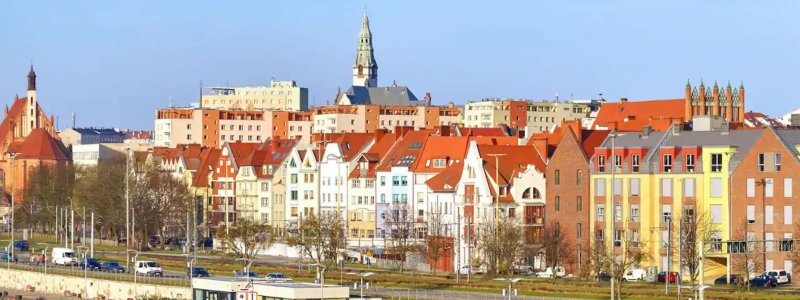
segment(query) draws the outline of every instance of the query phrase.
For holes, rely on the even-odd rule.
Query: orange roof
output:
[[[375,178],[377,167],[381,160],[391,148],[397,140],[397,134],[387,134],[378,135],[378,140],[365,152],[362,155],[359,159],[360,162],[363,161],[367,162],[367,173],[362,177],[361,163],[357,164],[353,171],[349,175],[350,178]]]
[[[375,134],[371,133],[344,133],[331,142],[337,143],[341,149],[342,154],[347,162],[353,159],[355,155],[359,153],[370,142],[375,138]]]
[[[498,127],[488,128],[466,127],[459,127],[458,129],[462,136],[509,136],[503,130],[503,129]]]
[[[513,179],[518,173],[523,172],[527,169],[528,165],[532,165],[540,172],[544,173],[546,165],[533,146],[508,146],[478,145],[478,151],[483,161],[485,175],[490,182],[495,180],[496,173],[499,177],[498,179],[501,186],[509,185]],[[515,201],[509,192],[500,197],[500,202],[510,203]],[[491,154],[501,154],[498,160]],[[494,187],[490,183],[490,189],[495,195]],[[496,160],[499,164],[499,169],[496,164]]]
[[[444,170],[455,163],[463,162],[467,149],[469,143],[470,137],[448,136],[429,136],[426,140],[420,153],[419,158],[410,170],[415,172],[438,173]],[[441,167],[434,167],[433,159],[445,159],[445,166]]]
[[[460,180],[462,174],[463,168],[463,160],[450,166],[443,171],[426,181],[426,183],[430,189],[436,192],[454,192],[456,187]]]
[[[11,118],[8,116],[15,117],[19,117],[24,110],[27,102],[27,98],[19,98],[14,101],[11,107],[5,117],[0,124],[0,141],[5,140],[7,136],[11,133]],[[20,120],[15,120],[16,123],[20,123]]]
[[[391,149],[381,160],[377,170],[380,171],[389,171],[394,166],[412,168],[416,162],[427,139],[434,131],[425,129],[427,130],[421,130],[408,132],[393,145]]]
[[[201,161],[196,173],[192,179],[192,186],[199,187],[209,187],[208,177],[209,171],[210,173],[214,166],[218,164],[218,160],[221,155],[221,149],[214,148],[210,148],[201,155]]]
[[[683,122],[685,99],[669,99],[667,100],[629,101],[613,103],[605,103],[601,106],[593,126],[594,129],[602,128],[606,128],[629,132],[640,131],[646,126],[650,126],[657,131],[663,131],[667,129],[672,125],[674,120]]]
[[[17,159],[59,160],[68,160],[61,147],[55,139],[44,129],[38,128],[32,130],[20,145],[16,147],[18,152]]]
[[[581,144],[585,153],[586,153],[587,157],[592,157],[594,153],[596,147],[600,146],[602,143],[611,132],[607,130],[582,130]]]
[[[224,144],[229,148],[228,156],[234,164],[237,169],[245,162],[249,159],[251,153],[261,145],[261,143],[252,143],[236,142],[228,143]]]
[[[297,140],[291,139],[270,139],[261,144],[249,154],[248,158],[241,162],[243,166],[254,166],[256,175],[260,178],[271,178],[273,175],[259,167],[266,165],[279,165],[286,159],[297,144]]]

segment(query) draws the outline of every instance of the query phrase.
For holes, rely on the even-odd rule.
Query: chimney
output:
[[[649,125],[645,125],[647,126],[644,126],[642,131],[644,136],[649,136],[652,132],[653,130],[651,126]]]
[[[388,132],[386,131],[388,130],[380,128],[382,129],[376,129],[374,133],[375,141],[377,142]]]
[[[627,102],[628,100],[628,98],[626,98],[622,97],[624,98],[620,98],[620,102],[623,103]]]
[[[439,130],[440,136],[450,136],[450,126],[448,125],[441,125],[440,127],[439,125]]]
[[[413,131],[413,127],[401,126],[396,126],[394,130],[395,138],[398,139],[402,138],[402,137],[408,133],[408,132]]]

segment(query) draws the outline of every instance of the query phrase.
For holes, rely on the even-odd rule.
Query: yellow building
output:
[[[308,111],[308,89],[300,86],[294,81],[280,81],[272,80],[269,85],[233,87],[211,87],[208,92],[203,94],[201,98],[203,108],[224,109],[261,110],[304,111]]]
[[[760,135],[759,130],[731,131],[721,128],[697,128],[693,131],[685,131],[677,124],[664,132],[648,131],[612,134],[596,151],[591,163],[591,196],[590,229],[595,239],[605,241],[607,247],[613,246],[616,255],[622,255],[624,245],[631,245],[647,253],[647,259],[640,267],[656,266],[659,271],[678,271],[679,220],[695,215],[698,220],[705,220],[711,228],[711,239],[703,242],[708,254],[699,273],[707,281],[726,273],[728,263],[727,250],[724,244],[730,237],[728,217],[730,213],[728,207],[730,174]],[[688,273],[683,273],[684,279],[688,279]]]

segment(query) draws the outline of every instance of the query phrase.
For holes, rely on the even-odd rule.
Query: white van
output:
[[[777,281],[778,284],[787,284],[791,283],[791,275],[789,274],[784,270],[776,270],[772,269],[774,270],[768,270],[762,273],[763,276],[768,276],[775,277]]]
[[[56,265],[70,266],[77,265],[78,261],[76,257],[75,253],[72,249],[66,248],[61,248],[57,247],[52,249],[51,256],[52,257],[51,262]]]
[[[137,261],[135,264],[135,271],[138,275],[162,277],[163,275],[163,270],[161,266],[157,262],[151,261]]]
[[[643,280],[645,279],[647,275],[647,271],[644,269],[634,269],[629,271],[623,276],[623,280],[626,281],[636,281]]]
[[[560,278],[565,276],[566,274],[564,267],[559,266],[555,268],[555,273],[553,269],[554,268],[548,267],[545,271],[537,272],[535,275],[536,277],[541,278],[551,278],[555,276],[556,278]]]

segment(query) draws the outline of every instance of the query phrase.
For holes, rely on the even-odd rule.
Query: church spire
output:
[[[359,35],[359,39],[357,51],[353,68],[353,85],[356,86],[377,87],[377,63],[374,57],[374,49],[372,43],[372,36],[369,24],[369,19],[365,10],[362,20],[362,26]]]
[[[28,91],[35,91],[36,89],[36,75],[33,68],[33,66],[31,63],[30,70],[27,76],[28,78]]]

